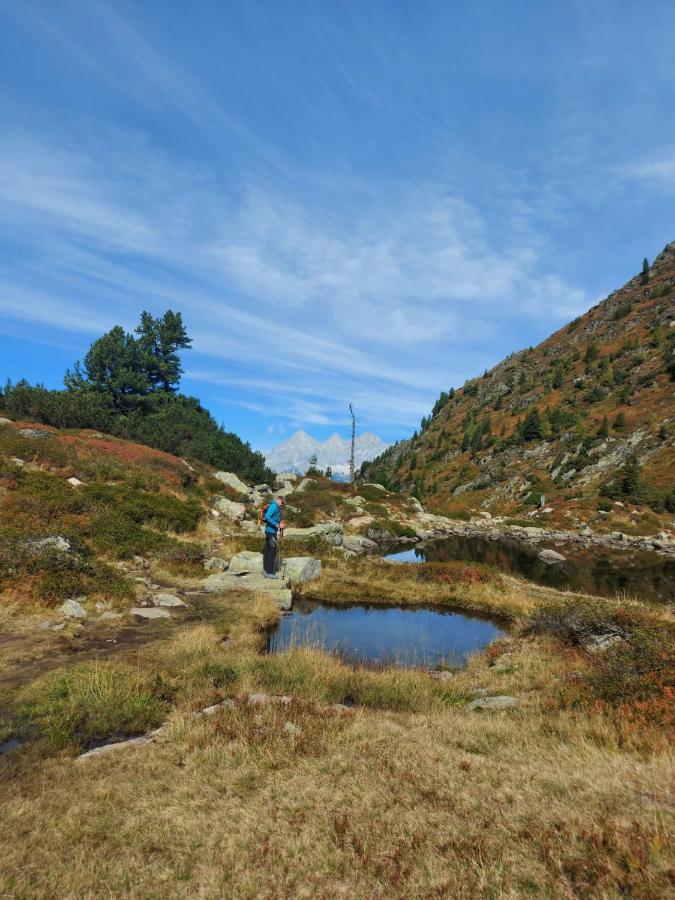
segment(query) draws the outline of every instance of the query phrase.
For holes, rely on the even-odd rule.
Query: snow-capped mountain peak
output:
[[[350,439],[341,438],[336,432],[323,442],[318,441],[300,429],[288,439],[266,453],[266,463],[275,471],[294,471],[303,475],[309,466],[312,456],[317,456],[317,466],[322,469],[331,466],[335,478],[346,479],[349,471]],[[366,432],[355,439],[355,462],[357,469],[365,460],[371,460],[384,451],[387,446],[379,437],[372,433]]]

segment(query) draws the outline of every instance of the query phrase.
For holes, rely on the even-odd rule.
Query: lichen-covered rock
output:
[[[68,618],[83,619],[87,617],[87,612],[80,602],[83,598],[76,599],[74,598],[64,600],[59,609],[62,615]]]
[[[284,560],[283,567],[284,581],[288,584],[305,583],[319,578],[321,574],[321,561],[311,557],[292,557]]]
[[[263,569],[262,567],[263,559],[262,553],[251,551],[241,551],[231,558],[228,571],[230,575],[249,573],[262,573]]]
[[[155,607],[183,607],[187,604],[174,594],[168,593],[157,593],[152,596],[152,601]]]
[[[362,536],[354,535],[349,535],[344,537],[342,545],[344,549],[352,552],[358,554],[369,552],[377,550],[377,546],[376,542]]]
[[[241,520],[244,516],[246,508],[244,504],[232,501],[223,497],[217,500],[214,505],[217,512],[234,520]]]
[[[539,559],[548,564],[555,564],[566,561],[566,557],[556,551],[549,549],[542,549],[538,554]]]
[[[235,473],[219,471],[215,473],[214,477],[223,483],[227,485],[236,492],[242,495],[248,495],[250,490],[249,486],[244,483]]]
[[[132,607],[130,610],[130,614],[139,618],[146,619],[151,619],[170,618],[170,614],[165,608],[149,607]]]

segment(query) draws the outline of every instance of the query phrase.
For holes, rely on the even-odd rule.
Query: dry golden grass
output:
[[[451,683],[457,696],[475,687],[520,694],[522,707],[506,713],[466,713],[460,705],[434,700],[421,714],[359,708],[344,715],[302,697],[288,706],[249,707],[244,702],[209,719],[195,717],[187,707],[178,708],[160,742],[81,763],[65,758],[39,759],[29,754],[8,765],[2,784],[0,894],[15,897],[93,896],[308,897],[664,897],[669,891],[668,829],[673,817],[667,789],[672,767],[667,751],[647,755],[616,751],[610,726],[601,716],[566,716],[542,703],[547,687],[570,663],[552,656],[550,641],[530,639],[507,646],[513,661],[508,671],[496,670],[479,657]],[[198,626],[158,649],[152,665],[170,665],[176,673],[189,669],[200,656],[217,654],[219,634],[212,626]],[[246,668],[247,651],[222,650]],[[340,665],[328,659],[326,678]],[[288,721],[300,730],[289,734]]]
[[[629,739],[606,709],[583,704],[561,707],[560,694],[592,665],[585,653],[551,637],[514,632],[444,682],[420,670],[354,668],[312,648],[271,656],[260,652],[280,612],[268,596],[233,592],[215,598],[209,620],[179,626],[137,648],[121,648],[109,661],[83,663],[64,681],[65,659],[21,693],[23,703],[35,696],[42,730],[60,737],[63,751],[43,739],[0,759],[0,896],[27,898],[125,896],[129,897],[358,898],[517,897],[662,898],[673,888],[668,847],[673,818],[672,758],[663,730],[655,725],[634,725]],[[437,603],[520,620],[547,599],[569,596],[501,576],[453,583],[420,580],[414,571],[369,558],[345,560],[325,547],[323,576],[311,592],[338,602]],[[170,722],[156,742],[81,762],[72,759],[79,740],[118,720],[135,724],[140,704],[150,722],[165,708]],[[479,691],[517,696],[520,706],[505,712],[468,712],[464,707]],[[248,692],[292,695],[291,704],[248,705]],[[205,719],[198,711],[229,696],[236,705]],[[18,632],[23,641],[36,634],[34,621]],[[357,704],[349,711],[332,708],[349,697]],[[221,553],[238,549],[247,542],[235,539]],[[130,684],[138,702],[129,708]],[[32,649],[42,660],[46,646]],[[62,686],[76,685],[64,699]],[[174,579],[189,587],[193,578]]]

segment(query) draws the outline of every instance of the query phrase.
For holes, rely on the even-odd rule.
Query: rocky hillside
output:
[[[545,515],[552,524],[568,527],[571,521],[592,521],[599,530],[654,531],[669,524],[675,509],[673,466],[675,350],[675,241],[628,283],[536,347],[514,353],[490,371],[440,395],[430,416],[422,420],[420,432],[397,444],[361,470],[364,478],[395,488],[409,488],[434,511],[462,518],[478,510],[519,518]]]

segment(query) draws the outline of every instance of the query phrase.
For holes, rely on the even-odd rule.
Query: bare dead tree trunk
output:
[[[355,474],[355,439],[356,423],[352,403],[350,403],[349,408],[352,420],[351,445],[349,468],[350,483],[354,484]]]

